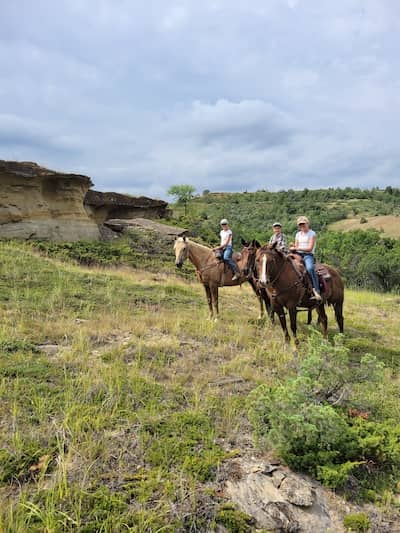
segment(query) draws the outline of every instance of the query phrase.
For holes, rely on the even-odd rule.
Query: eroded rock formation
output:
[[[111,192],[102,192],[89,190],[86,195],[84,202],[87,211],[92,218],[99,224],[103,224],[106,220],[113,219],[131,219],[140,217],[153,218],[161,218],[166,216],[167,212],[167,202],[144,197],[134,197],[122,194]]]
[[[100,235],[98,226],[95,221],[88,216],[83,204],[85,196],[92,183],[89,177],[83,175],[63,173],[47,169],[31,162],[20,162],[0,160],[0,185],[1,189],[0,204],[0,238],[7,238],[64,240],[98,239]]]

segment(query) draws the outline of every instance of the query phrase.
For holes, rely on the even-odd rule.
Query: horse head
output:
[[[255,268],[257,277],[261,286],[265,286],[274,281],[277,276],[279,276],[283,264],[286,260],[285,256],[281,251],[276,249],[276,242],[271,245],[264,245],[257,250],[255,258]]]
[[[260,245],[257,240],[248,241],[244,241],[243,239],[241,240],[243,247],[240,253],[241,257],[238,263],[239,267],[241,270],[244,276],[248,277],[254,273],[255,260],[257,249]]]
[[[188,240],[184,237],[178,237],[175,241],[174,245],[175,257],[175,264],[177,268],[181,268],[182,267],[184,262],[187,258],[189,253],[189,245]]]

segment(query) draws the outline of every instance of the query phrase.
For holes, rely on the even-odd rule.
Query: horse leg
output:
[[[209,318],[212,319],[213,315],[212,298],[211,291],[209,285],[204,284],[204,286],[206,294],[209,310]]]
[[[262,294],[267,312],[272,324],[274,324],[275,320],[274,319],[274,312],[271,302],[267,293],[265,289],[261,289],[262,293]]]
[[[297,336],[297,309],[295,308],[290,308],[289,310],[290,322],[290,326],[293,334],[296,347],[299,343]]]
[[[312,322],[312,311],[310,308],[308,311],[307,321],[307,325],[310,325]]]
[[[259,302],[260,310],[258,319],[260,320],[263,319],[264,313],[264,308],[263,297],[261,291],[257,290],[255,283],[252,279],[248,279],[248,281],[257,297]]]
[[[323,304],[319,304],[316,309],[318,314],[319,323],[321,324],[322,328],[322,332],[324,337],[327,337],[327,321],[328,323],[327,317],[324,306]]]
[[[219,316],[219,312],[218,293],[218,285],[212,285],[211,288],[212,302],[215,312],[215,318],[217,319]]]
[[[344,333],[344,328],[343,309],[343,301],[339,301],[341,302],[337,302],[333,305],[334,309],[336,320],[338,324],[340,333]]]
[[[288,345],[290,342],[290,337],[288,332],[284,310],[282,306],[277,307],[273,308],[273,311],[276,311],[278,315],[282,329],[284,333],[285,337],[285,341]]]

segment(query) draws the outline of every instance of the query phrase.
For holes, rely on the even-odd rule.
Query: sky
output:
[[[251,191],[355,186],[364,188],[400,185],[400,2],[396,0],[145,0],[2,0],[0,13],[0,159],[31,161],[55,170],[90,175],[97,189],[168,199],[167,190],[173,184],[191,184],[199,191]]]

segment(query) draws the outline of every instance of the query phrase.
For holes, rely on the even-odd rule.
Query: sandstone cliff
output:
[[[66,240],[98,239],[100,235],[96,222],[89,217],[84,207],[83,202],[87,192],[92,183],[89,177],[75,174],[69,174],[58,172],[44,168],[32,162],[20,162],[0,160],[0,238],[8,238]]]
[[[84,201],[85,207],[90,216],[99,224],[101,224],[110,219],[130,219],[142,217],[151,218],[161,218],[166,216],[167,212],[167,202],[144,197],[136,197],[110,192],[102,192],[89,190],[86,195]]]

